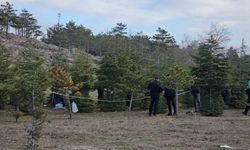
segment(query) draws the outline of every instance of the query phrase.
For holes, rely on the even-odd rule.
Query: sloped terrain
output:
[[[86,53],[81,50],[73,48],[71,49],[67,49],[63,48],[53,45],[44,43],[38,40],[24,37],[18,36],[13,34],[9,34],[8,36],[3,35],[5,34],[0,34],[0,43],[5,46],[8,50],[9,54],[10,54],[11,58],[15,59],[16,57],[24,51],[28,49],[33,50],[44,60],[44,64],[47,66],[50,66],[53,58],[57,55],[59,54],[63,55],[71,62],[76,58],[79,53],[83,53],[87,57],[93,62],[96,62],[94,61],[100,59],[98,58]]]

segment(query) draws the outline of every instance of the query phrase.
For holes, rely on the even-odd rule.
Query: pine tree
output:
[[[68,72],[62,68],[58,66],[54,66],[52,69],[52,90],[56,92],[61,92],[65,93],[65,90],[71,90],[69,89],[73,86],[73,82],[72,78]]]
[[[94,78],[94,73],[91,65],[87,60],[83,54],[80,54],[78,57],[69,68],[69,72],[72,77],[73,83],[74,81],[76,88],[77,86],[77,90],[73,91],[74,95],[79,97],[80,96],[85,98],[77,98],[78,102],[78,108],[80,112],[93,112],[96,107],[96,102],[89,98],[89,93],[92,88],[93,90]]]
[[[10,76],[9,67],[11,63],[7,54],[7,50],[4,46],[0,45],[0,81],[1,79],[0,86],[0,109],[2,109],[6,106],[8,98],[7,98],[11,87],[10,84],[8,84],[9,79],[11,78]]]
[[[185,69],[178,65],[174,65],[176,66],[171,67],[167,70],[166,70],[162,76],[162,81],[163,85],[167,86],[168,88],[172,88],[176,90],[177,95],[178,93],[178,91],[181,90],[189,88],[193,83],[193,78],[189,73],[189,72],[185,70]],[[177,110],[178,108],[179,99],[178,95],[176,96],[176,100]]]
[[[140,74],[140,69],[135,65],[131,59],[130,60],[129,53],[125,50],[120,49],[118,50],[111,51],[107,53],[106,53],[104,57],[101,61],[100,64],[100,68],[97,72],[98,80],[96,84],[96,87],[100,89],[104,89],[105,91],[105,98],[103,99],[112,100],[125,100],[128,94],[134,94],[135,91],[141,89],[142,87],[143,77],[141,73]],[[124,103],[101,103],[101,110],[106,111],[123,110],[125,109],[125,101],[124,102]],[[115,52],[119,50],[119,53]]]
[[[43,61],[30,50],[26,50],[11,67],[11,75],[12,77],[9,83],[12,87],[11,93],[11,97],[12,101],[16,104],[16,110],[19,111],[19,108],[23,111],[29,112],[31,115],[36,107],[41,107],[43,103],[44,101],[45,103],[45,93],[42,93],[48,88],[49,84],[49,79],[47,71],[44,69],[42,65]]]
[[[217,41],[212,37],[214,36],[210,36],[210,38],[206,40],[206,42],[201,43],[199,47],[197,56],[194,56],[194,61],[196,65],[192,68],[193,75],[198,78],[196,82],[201,86],[201,96],[202,110],[201,110],[204,115],[215,116],[221,115],[223,112],[223,101],[221,95],[220,97],[220,92],[226,87],[228,70],[229,70],[227,61],[224,56],[223,53],[224,48],[219,45],[218,41]]]
[[[15,12],[17,11],[13,8],[13,4],[11,4],[8,2],[7,1],[5,5],[3,4],[1,4],[0,13],[0,25],[2,29],[0,29],[6,33],[6,35],[7,35],[9,31],[10,26],[13,24],[13,20],[14,20],[16,16]]]
[[[230,66],[230,83],[231,83],[228,88],[228,89],[232,90],[231,91],[230,99],[227,105],[232,108],[243,108],[245,105],[245,83],[246,85],[244,78],[242,78],[243,74],[247,76],[247,74],[243,73],[243,71],[242,70],[244,65],[246,65],[247,64],[242,64],[242,58],[240,58],[237,52],[237,49],[235,49],[232,47],[231,46],[228,50],[227,55],[227,59]]]
[[[172,47],[176,47],[177,45],[175,40],[173,36],[172,36],[165,30],[159,27],[157,30],[157,32],[153,37],[154,42],[161,47],[163,47],[167,49]]]
[[[120,22],[120,23],[115,24],[117,25],[117,26],[113,28],[111,32],[110,33],[111,35],[118,36],[123,36],[127,34],[126,29],[127,31],[127,25],[123,23]]]
[[[84,55],[80,54],[73,63],[70,67],[69,72],[71,76],[74,83],[78,86],[80,91],[83,95],[88,97],[89,96],[89,92],[93,87],[93,82],[94,80],[92,67],[90,63],[89,63]]]

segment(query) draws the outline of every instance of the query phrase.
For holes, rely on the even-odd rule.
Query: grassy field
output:
[[[68,119],[68,115],[62,110],[49,110],[48,115],[49,122],[43,129],[43,133],[39,143],[41,150],[126,150],[202,150],[218,150],[220,145],[226,144],[231,146],[235,149],[250,150],[250,116],[245,116],[241,115],[241,110],[226,110],[222,117],[204,117],[197,114],[186,114],[184,110],[178,117],[169,117],[164,114],[162,114],[152,117],[148,117],[146,111],[124,112],[102,113],[101,112],[86,114],[74,114],[72,119]],[[25,126],[30,124],[31,119],[28,115],[21,118],[19,123],[15,123],[15,118],[9,113],[0,110],[0,150],[15,150],[24,148],[27,142]]]

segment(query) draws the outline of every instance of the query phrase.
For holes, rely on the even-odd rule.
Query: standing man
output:
[[[250,74],[248,74],[247,87],[247,88],[246,92],[248,97],[246,105],[245,110],[244,112],[241,112],[245,115],[247,115],[250,108]]]
[[[175,89],[171,88],[169,88],[165,87],[164,90],[164,96],[166,99],[169,111],[168,116],[175,115],[176,115],[176,103],[175,99],[176,93]],[[173,108],[173,114],[172,111],[172,106]]]
[[[192,86],[191,87],[191,93],[193,97],[193,102],[195,110],[195,112],[198,112],[200,109],[200,88],[198,86],[194,85]],[[197,105],[198,103],[198,107],[197,109]]]
[[[151,82],[150,82],[148,86],[148,90],[150,91],[151,101],[149,109],[149,116],[151,116],[152,114],[152,108],[153,110],[153,114],[155,116],[157,112],[158,105],[160,94],[162,91],[162,89],[159,84],[159,79],[158,77],[154,77],[156,78]]]

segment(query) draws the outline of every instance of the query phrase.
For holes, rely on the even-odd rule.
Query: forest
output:
[[[80,113],[101,112],[115,112],[120,113],[128,110],[147,110],[150,102],[150,97],[146,96],[148,83],[156,77],[160,77],[160,86],[173,88],[179,93],[184,93],[179,96],[179,107],[184,110],[193,106],[191,95],[189,91],[192,85],[198,85],[201,90],[201,115],[208,116],[222,116],[225,109],[241,109],[245,107],[246,97],[246,89],[247,77],[250,72],[250,56],[247,51],[247,44],[242,38],[242,43],[238,47],[224,46],[230,39],[229,29],[215,25],[211,25],[210,31],[204,34],[197,40],[186,39],[180,44],[177,43],[174,36],[163,27],[159,27],[155,30],[155,34],[151,36],[145,34],[141,31],[134,34],[128,33],[128,28],[126,23],[120,22],[116,24],[108,31],[97,34],[93,34],[92,30],[87,28],[83,25],[77,25],[75,21],[70,21],[65,24],[57,23],[48,28],[44,34],[37,20],[32,13],[25,9],[18,12],[12,3],[7,2],[0,5],[0,36],[7,39],[11,34],[26,39],[35,39],[41,42],[62,48],[72,50],[77,49],[77,57],[71,60],[64,55],[59,53],[52,61],[49,66],[43,64],[45,60],[34,51],[32,46],[27,46],[24,52],[20,53],[17,58],[13,59],[8,48],[0,42],[0,109],[10,111],[17,121],[25,115],[30,115],[34,118],[32,124],[35,128],[28,130],[28,133],[37,139],[39,139],[41,132],[41,126],[45,121],[46,115],[44,106],[51,106],[51,94],[56,93],[62,96],[68,109],[72,101],[76,102]],[[159,113],[165,113],[167,108],[165,98],[161,96],[159,104]],[[225,102],[222,96],[222,91],[229,90],[229,100]],[[38,147],[37,143],[31,140],[28,146],[33,147]],[[86,54],[98,58],[96,61],[90,61]],[[68,110],[71,118],[71,109]]]
[[[204,33],[205,38],[193,41],[186,41],[186,47],[180,47],[176,42],[174,37],[165,29],[159,27],[156,32],[152,37],[139,32],[134,35],[127,34],[127,25],[123,23],[118,23],[109,32],[93,35],[92,31],[82,25],[77,25],[73,20],[64,25],[58,23],[47,29],[47,33],[43,34],[40,30],[37,19],[25,8],[18,15],[13,4],[6,2],[6,4],[1,4],[0,15],[0,28],[1,34],[7,37],[12,30],[16,35],[28,38],[39,38],[42,42],[55,45],[59,47],[71,49],[75,48],[80,50],[79,56],[71,63],[65,56],[61,55],[53,59],[52,65],[47,68],[43,67],[43,60],[28,47],[26,52],[20,55],[17,60],[11,60],[8,56],[8,50],[1,44],[1,101],[0,105],[2,109],[8,104],[11,103],[15,105],[17,110],[28,111],[29,104],[41,103],[45,103],[45,99],[44,91],[48,90],[65,94],[70,92],[71,95],[86,98],[79,100],[79,107],[91,107],[80,109],[83,111],[93,111],[97,108],[107,111],[126,110],[125,103],[101,103],[89,99],[90,97],[89,92],[96,90],[103,94],[98,96],[105,100],[125,100],[128,94],[133,94],[134,99],[143,98],[146,91],[147,84],[156,76],[160,78],[162,86],[188,90],[192,84],[198,84],[202,89],[202,98],[204,105],[204,115],[222,115],[224,106],[220,92],[228,88],[231,92],[230,101],[226,104],[231,108],[240,108],[244,107],[245,97],[245,84],[247,75],[249,71],[249,57],[246,53],[247,47],[243,39],[239,48],[231,47],[227,48],[222,45],[230,39],[227,29],[212,25],[210,33]],[[96,69],[86,58],[83,53],[83,52],[102,57],[97,63]],[[182,57],[174,57],[173,54],[188,51],[185,62],[181,61]],[[187,108],[191,100],[189,96],[183,96],[181,101]],[[142,108],[147,107],[144,100],[134,104]]]

